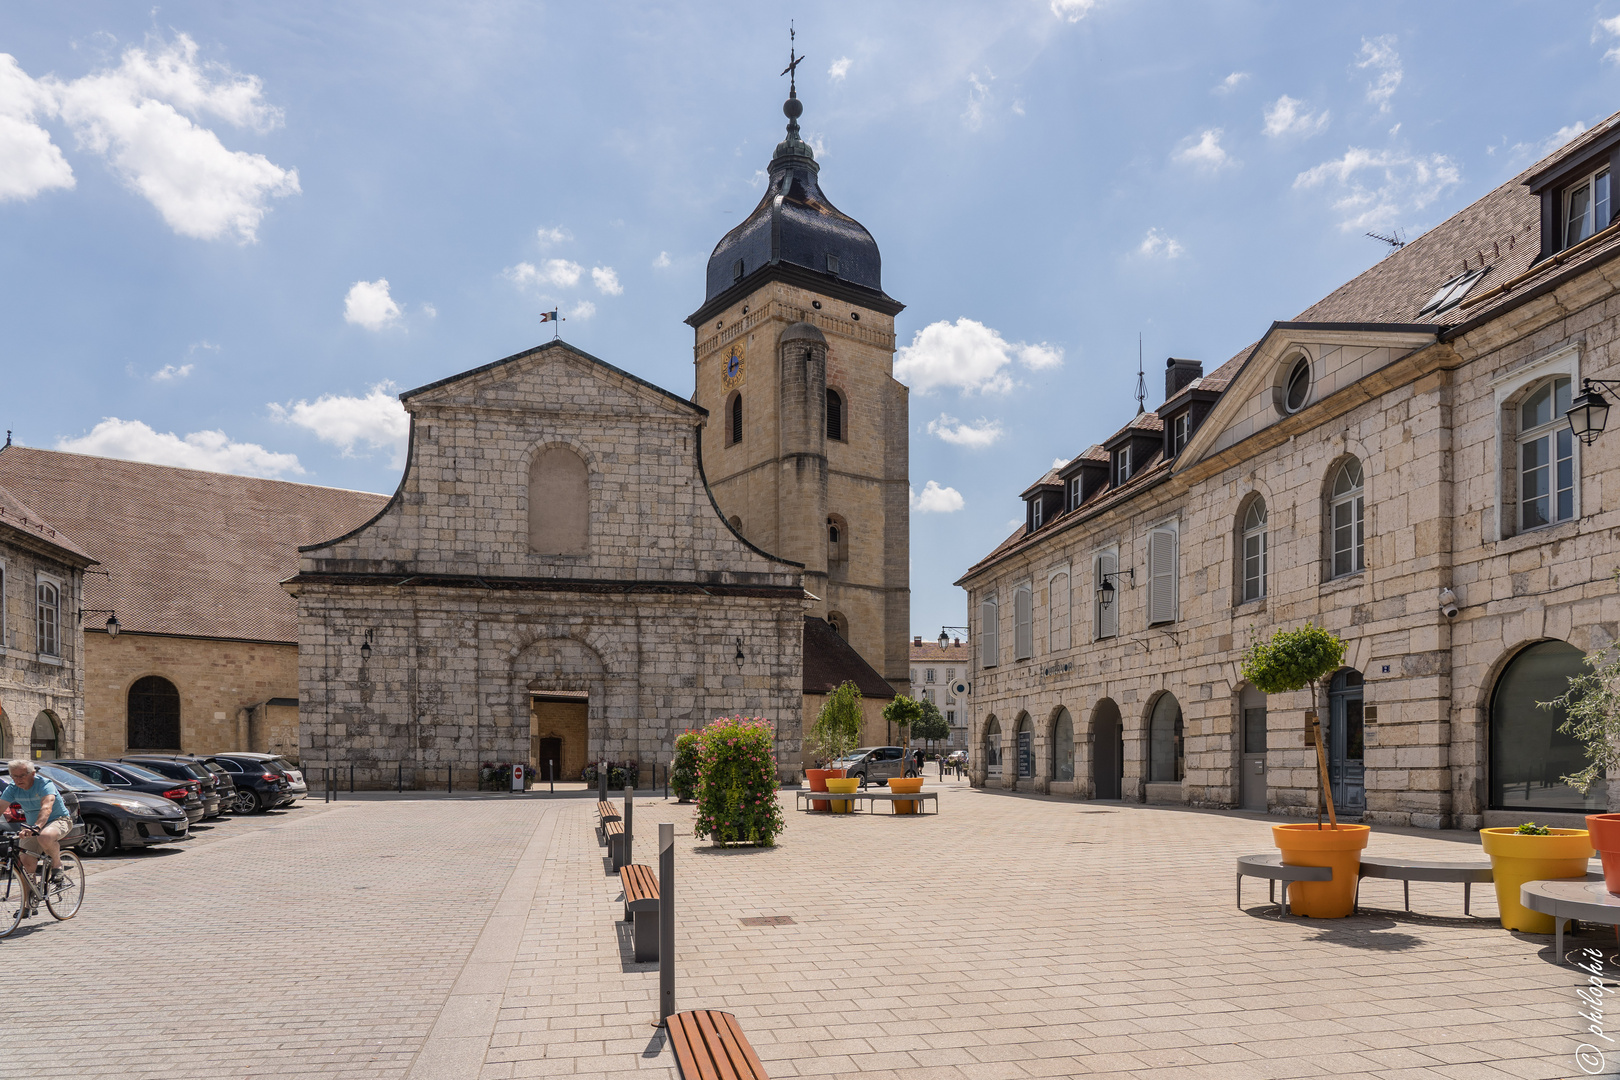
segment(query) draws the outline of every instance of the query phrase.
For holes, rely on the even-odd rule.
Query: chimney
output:
[[[923,643],[921,636],[916,636],[914,639],[914,646],[921,646]]]
[[[1189,383],[1203,376],[1202,362],[1193,360],[1169,358],[1167,363],[1165,399],[1168,400]]]

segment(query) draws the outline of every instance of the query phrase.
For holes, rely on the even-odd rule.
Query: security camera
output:
[[[1457,602],[1457,596],[1451,588],[1445,588],[1440,591],[1439,597],[1442,614],[1448,619],[1454,619],[1458,614],[1459,610]]]

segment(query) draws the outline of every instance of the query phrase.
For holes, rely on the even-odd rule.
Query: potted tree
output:
[[[697,835],[709,835],[718,846],[740,844],[772,847],[785,825],[778,793],[773,727],[764,719],[737,716],[713,720],[703,731],[699,747],[696,820],[694,830]]]
[[[909,754],[907,732],[922,717],[922,703],[905,695],[898,695],[885,708],[883,713],[885,720],[893,724],[899,733],[899,743],[903,753]],[[887,784],[893,794],[914,794],[920,791],[923,783],[922,777],[901,777],[888,779]],[[892,804],[895,814],[915,813],[917,802],[897,800]]]
[[[822,706],[812,727],[811,736],[819,757],[825,762],[838,762],[858,745],[861,731],[863,697],[854,681],[846,681],[837,687]],[[843,794],[854,793],[858,780],[844,778],[844,769],[813,769],[806,771],[812,790]],[[851,803],[812,800],[812,809],[847,813]]]
[[[1301,916],[1339,919],[1352,913],[1359,870],[1359,852],[1368,844],[1370,826],[1337,822],[1316,710],[1321,681],[1342,665],[1346,643],[1328,631],[1309,623],[1293,631],[1278,630],[1269,640],[1254,639],[1243,657],[1242,674],[1252,685],[1267,695],[1309,688],[1311,707],[1306,714],[1307,745],[1315,746],[1322,803],[1328,810],[1329,828],[1323,829],[1319,805],[1317,822],[1273,825],[1273,835],[1284,865],[1332,867],[1333,879],[1327,882],[1296,882],[1289,885],[1289,906]]]
[[[679,803],[688,803],[695,797],[697,782],[697,764],[701,738],[698,732],[687,731],[678,736],[675,743],[675,753],[669,781]]]
[[[1585,769],[1560,779],[1586,793],[1595,785],[1606,784],[1610,772],[1620,768],[1620,649],[1611,647],[1588,654],[1584,660],[1590,672],[1569,680],[1569,687],[1565,694],[1551,701],[1537,703],[1540,707],[1551,710],[1563,710],[1566,718],[1558,731],[1573,735],[1582,745],[1588,761]],[[1590,844],[1601,857],[1607,891],[1620,895],[1620,814],[1604,813],[1586,815]]]

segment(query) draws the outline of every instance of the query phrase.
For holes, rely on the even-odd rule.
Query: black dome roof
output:
[[[777,146],[770,162],[766,192],[746,220],[727,233],[716,246],[707,265],[705,303],[687,322],[694,324],[754,289],[766,279],[777,276],[893,315],[903,307],[882,292],[881,257],[876,243],[865,227],[833,206],[818,186],[819,167],[811,147],[800,138],[798,119],[803,105],[792,91],[783,111],[789,118],[786,138]]]

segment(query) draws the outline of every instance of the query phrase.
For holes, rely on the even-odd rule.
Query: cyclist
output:
[[[71,816],[65,801],[52,781],[38,774],[31,763],[25,760],[14,760],[7,763],[11,783],[0,794],[0,801],[20,804],[23,809],[25,824],[31,828],[32,836],[26,830],[19,840],[26,877],[25,882],[30,881],[37,863],[36,855],[42,853],[50,857],[54,875],[58,873],[61,864],[59,842],[71,829]],[[36,913],[38,898],[33,897],[28,914]]]

